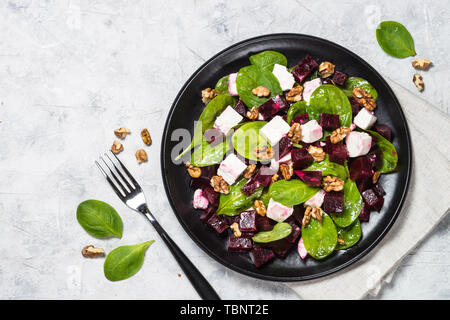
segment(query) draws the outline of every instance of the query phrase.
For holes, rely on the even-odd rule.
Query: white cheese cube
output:
[[[208,206],[209,202],[207,198],[203,195],[203,193],[202,189],[196,189],[194,193],[193,203],[193,207],[197,209],[206,209]]]
[[[372,138],[368,133],[362,132],[352,131],[347,135],[346,140],[346,146],[348,151],[349,157],[356,157],[366,155],[369,151],[371,147]]]
[[[324,197],[326,193],[323,189],[319,189],[319,190],[317,193],[304,203],[305,206],[309,206],[315,208],[313,207],[319,208],[322,206],[324,199]]]
[[[302,141],[306,143],[312,143],[322,138],[323,135],[322,128],[318,123],[316,120],[311,120],[306,123],[302,125],[301,126],[302,137]]]
[[[216,119],[213,128],[220,130],[225,136],[229,131],[229,130],[240,122],[243,118],[233,107],[229,106],[227,106],[227,107]]]
[[[322,83],[320,78],[317,78],[312,80],[304,83],[303,96],[303,100],[304,100],[309,103],[312,93],[319,87],[320,87]]]
[[[286,121],[285,122],[281,116],[276,116],[260,129],[260,134],[267,139],[269,143],[273,146],[278,143],[283,136],[289,132],[290,128]]]
[[[295,83],[295,80],[292,74],[288,71],[286,67],[279,64],[274,64],[273,71],[272,70],[273,75],[277,78],[280,84],[281,89],[284,91],[292,89]]]
[[[292,215],[294,209],[291,207],[285,206],[281,203],[277,202],[271,198],[268,205],[266,214],[269,218],[274,220],[278,222],[282,222]]]
[[[233,73],[228,76],[228,90],[230,95],[233,96],[238,96],[237,87],[236,85],[237,73]]]
[[[243,172],[248,166],[238,158],[235,154],[231,153],[221,163],[216,173],[220,176],[230,185],[234,184],[236,180]]]
[[[304,245],[303,238],[301,237],[298,243],[298,252],[299,254],[302,259],[305,259],[308,253],[305,246]]]
[[[364,108],[363,107],[355,117],[354,120],[354,124],[360,128],[364,130],[366,130],[370,128],[375,123],[377,119],[372,112],[371,112]]]

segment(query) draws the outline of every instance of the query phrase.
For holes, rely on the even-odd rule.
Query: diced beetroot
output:
[[[294,123],[298,123],[302,125],[303,124],[309,121],[309,116],[306,112],[305,114],[302,114],[295,116],[291,122],[291,126]]]
[[[215,211],[216,210],[212,207],[208,207],[208,208],[204,210],[202,214],[200,216],[200,221],[204,223],[207,223],[208,220]]]
[[[301,233],[301,228],[293,222],[292,223],[288,223],[290,224],[292,228],[292,232],[285,238],[283,238],[291,243],[297,242],[296,241]]]
[[[370,178],[366,178],[368,179],[360,179],[355,181],[359,192],[361,193],[370,188],[371,188],[372,184],[372,179]]]
[[[256,218],[256,224],[257,230],[258,232],[265,231],[271,231],[273,228],[274,227],[270,218],[263,216],[257,215]]]
[[[210,181],[213,176],[217,174],[217,170],[219,166],[218,164],[216,165],[209,166],[203,167],[201,169],[201,176],[198,178],[191,179],[191,181],[190,185],[192,189],[197,189],[199,188],[203,189],[209,186],[210,186]]]
[[[260,268],[263,265],[274,259],[275,255],[273,251],[271,249],[259,247],[255,247],[249,254],[253,263],[255,264],[256,268]]]
[[[258,108],[259,113],[263,118],[263,120],[267,120],[271,118],[280,111],[285,110],[289,108],[289,105],[283,95],[277,95],[271,98],[270,98]]]
[[[369,179],[371,178],[373,174],[372,165],[368,158],[364,156],[363,157],[359,157],[353,160],[350,165],[349,169],[350,177],[353,181],[360,180],[360,181]]]
[[[271,179],[272,177],[276,172],[268,166],[264,165],[263,164],[257,173],[256,173],[252,179],[254,179],[261,185],[265,187],[266,187],[271,183]]]
[[[290,152],[291,152],[292,147],[292,143],[290,139],[286,136],[285,136],[281,138],[278,144],[277,153],[275,157],[276,160],[278,160]]]
[[[257,232],[241,232],[241,237],[246,238],[252,238],[255,234]]]
[[[293,168],[297,170],[301,170],[307,167],[314,161],[312,156],[311,156],[305,147],[301,148],[293,148],[291,152],[291,157],[293,164]]]
[[[368,189],[361,193],[363,199],[365,203],[371,207],[372,207],[377,203],[378,199],[378,197],[372,189]]]
[[[346,146],[342,144],[332,144],[331,149],[331,153],[329,157],[329,161],[342,165],[344,165],[346,160],[348,159],[348,152]]]
[[[332,131],[340,127],[339,116],[338,114],[335,114],[321,113],[319,117],[319,125],[324,129]]]
[[[325,194],[323,205],[323,210],[327,213],[342,213],[344,208],[344,195],[343,191],[336,192],[334,191],[330,191]]]
[[[318,63],[309,55],[306,55],[291,72],[298,83],[302,84],[303,82],[314,69],[318,67]]]
[[[383,160],[383,156],[382,151],[378,148],[375,149],[369,153],[368,153],[367,157],[369,160],[373,168],[377,167],[381,165]]]
[[[228,227],[228,225],[222,218],[215,214],[214,214],[207,220],[207,224],[212,228],[219,234],[223,233]]]
[[[351,106],[352,110],[352,114],[354,118],[359,112],[360,110],[360,105],[354,97],[350,97],[349,99]]]
[[[234,108],[236,112],[237,112],[242,116],[245,118],[246,118],[246,114],[248,110],[248,109],[244,102],[240,99],[239,99]]]
[[[308,171],[294,170],[295,174],[304,182],[309,186],[316,187],[320,187],[322,178],[322,172],[320,171]]]
[[[362,221],[369,221],[370,215],[370,208],[364,201],[362,207],[360,214],[359,215],[359,220]]]
[[[247,196],[251,196],[255,191],[258,188],[259,184],[255,179],[251,178],[250,180],[246,182],[246,184],[242,187],[241,191],[247,195]]]
[[[212,187],[208,186],[203,189],[203,194],[208,200],[210,204],[214,207],[218,207],[219,203],[220,193],[216,192]]]
[[[334,83],[340,86],[343,86],[348,76],[348,75],[342,72],[338,71],[337,70],[334,74],[332,79]]]
[[[255,231],[257,230],[256,221],[256,216],[257,214],[255,210],[248,210],[250,211],[245,211],[240,213],[239,216],[239,229],[244,232],[250,232]]]
[[[372,138],[371,145],[371,149],[372,149],[377,145],[378,139],[378,138],[373,135],[369,133],[369,134]]]
[[[293,214],[291,216],[295,223],[300,226],[302,225],[302,221],[304,216],[305,208],[303,205],[295,205],[294,208]]]
[[[387,194],[386,193],[385,191],[382,187],[379,182],[372,187],[374,188],[372,188],[375,193],[378,197],[382,197]]]
[[[389,141],[392,141],[392,132],[389,126],[388,126],[384,124],[375,124],[373,128],[374,130],[382,136]]]
[[[273,250],[273,251],[278,257],[282,259],[285,258],[290,249],[292,248],[293,244],[285,238],[283,239],[268,243],[264,246],[266,246]]]
[[[381,209],[384,203],[384,197],[380,196],[382,197],[378,197],[377,202],[371,207],[378,212],[380,212]]]
[[[234,223],[239,223],[239,217],[238,215],[234,216],[223,215],[221,216],[225,223],[229,226],[230,226]]]
[[[331,154],[332,150],[333,143],[331,143],[330,136],[327,136],[325,139],[325,141],[319,141],[324,144],[321,146],[325,153],[330,154]]]
[[[230,235],[228,242],[228,250],[231,251],[248,251],[252,250],[253,246],[252,240],[250,238],[238,237],[233,236],[235,235]]]

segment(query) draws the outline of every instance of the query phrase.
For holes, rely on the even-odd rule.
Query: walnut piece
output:
[[[424,90],[424,84],[423,79],[421,75],[416,73],[413,77],[413,82],[417,88],[420,92]]]
[[[271,184],[275,182],[279,179],[279,175],[277,173],[273,175],[271,179]]]
[[[301,100],[302,99],[302,95],[303,87],[300,85],[295,85],[286,95],[286,100],[289,102],[296,102]]]
[[[202,172],[200,168],[192,166],[190,162],[186,162],[186,164],[185,165],[189,174],[192,178],[198,178],[200,177]]]
[[[335,69],[335,65],[330,62],[326,61],[320,64],[318,70],[322,78],[326,78],[330,76],[334,73]]]
[[[114,133],[118,138],[123,139],[127,136],[126,135],[130,133],[131,132],[129,128],[122,128],[121,126],[121,128],[114,130]]]
[[[343,140],[351,131],[351,129],[347,127],[340,127],[332,132],[330,136],[330,139],[331,143],[336,144]]]
[[[257,88],[252,89],[252,93],[257,96],[260,97],[265,97],[270,95],[270,91],[269,89],[262,86],[258,86]]]
[[[272,148],[268,146],[259,146],[261,147],[257,147],[253,152],[254,155],[259,159],[265,161],[263,160],[268,160],[272,158],[274,156],[274,152]]]
[[[237,222],[235,222],[230,225],[230,229],[232,230],[235,237],[241,237],[242,234],[239,228],[239,226]]]
[[[298,143],[300,142],[302,138],[302,134],[301,125],[298,123],[293,123],[287,135],[291,140],[294,143]]]
[[[138,162],[140,164],[148,161],[148,157],[146,151],[142,149],[138,149],[140,150],[137,150],[135,155]]]
[[[337,242],[342,245],[346,243],[345,242],[344,239],[340,238],[337,238]]]
[[[323,212],[321,208],[314,207],[311,212],[311,216],[317,220],[321,223],[322,222]]]
[[[95,257],[104,256],[104,249],[100,248],[96,248],[92,245],[88,245],[84,247],[81,252],[84,257],[88,257],[91,258]]]
[[[417,58],[412,61],[412,66],[417,69],[424,70],[428,69],[431,64],[432,66],[432,62],[430,60],[422,58]]]
[[[203,90],[202,90],[201,94],[203,103],[206,104],[208,104],[213,98],[217,96],[218,93],[217,92],[215,89],[207,88]]]
[[[252,164],[248,165],[248,166],[243,173],[243,177],[247,179],[250,179],[253,175],[255,172],[256,168],[256,164]]]
[[[323,190],[327,192],[334,191],[342,191],[344,188],[344,181],[341,179],[337,177],[331,176],[327,176],[322,179],[322,186]]]
[[[248,119],[252,120],[256,120],[258,117],[259,113],[258,108],[254,107],[249,111],[247,111],[246,115]]]
[[[111,147],[111,151],[115,154],[117,154],[123,151],[124,149],[123,145],[118,141],[116,140],[114,140],[113,145]]]
[[[326,154],[323,149],[323,148],[310,145],[308,149],[308,153],[313,157],[314,161],[319,162],[324,160],[326,155]]]
[[[309,222],[312,214],[312,207],[308,206],[307,205],[304,213],[304,216],[302,220],[302,226],[306,226]]]
[[[264,216],[265,216],[267,211],[265,206],[263,202],[264,201],[259,200],[255,200],[254,202],[254,206],[255,210],[259,215]]]
[[[376,108],[376,104],[375,99],[371,96],[372,95],[363,89],[359,88],[354,88],[352,92],[354,97],[356,101],[366,109],[370,111],[372,111]]]
[[[152,140],[148,131],[145,127],[141,132],[141,137],[143,141],[146,145],[150,146],[152,142]]]
[[[219,192],[224,194],[228,194],[229,192],[229,186],[225,180],[220,176],[213,176],[210,181],[211,186],[213,187],[216,192]]]
[[[290,164],[281,164],[280,166],[280,170],[284,179],[286,180],[290,180],[293,174],[293,167],[292,163]]]
[[[381,173],[379,172],[381,171],[376,171],[372,177],[372,183],[375,184],[377,183]]]

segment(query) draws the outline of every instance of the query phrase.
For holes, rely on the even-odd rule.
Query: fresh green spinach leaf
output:
[[[300,204],[306,201],[316,194],[318,188],[311,187],[307,185],[303,182],[299,180],[295,179],[289,180],[280,180],[275,182],[270,185],[269,189],[269,193],[270,197],[286,206],[292,206]]]
[[[414,41],[411,35],[407,29],[401,24],[397,22],[393,21],[382,21],[378,26],[376,30],[376,36],[378,43],[383,50],[388,54],[394,57],[399,58],[404,58],[410,56],[415,56],[416,54],[414,46]]]
[[[338,238],[340,238],[344,240],[344,241],[343,245],[338,242],[335,249],[337,250],[341,250],[349,248],[356,244],[360,239],[361,237],[361,226],[358,218],[349,226],[344,228],[337,226],[337,230]]]
[[[255,242],[262,243],[266,243],[276,241],[284,238],[290,235],[292,231],[292,227],[288,223],[282,222],[278,222],[271,231],[258,232],[251,238]]]
[[[229,95],[228,86],[228,75],[221,78],[220,78],[215,87],[215,89],[218,93],[219,94]]]
[[[275,64],[279,64],[285,66],[287,66],[287,61],[286,57],[282,54],[278,52],[274,51],[264,51],[257,54],[253,55],[249,57],[250,63],[259,67],[265,70],[272,72],[273,68]]]
[[[292,104],[288,110],[286,121],[289,124],[291,124],[291,121],[298,115],[304,114],[308,112],[306,111],[307,107],[307,102],[302,100]]]
[[[224,156],[229,149],[229,145],[228,145],[226,140],[212,147],[210,143],[209,143],[203,139],[202,144],[197,148],[194,151],[191,155],[191,164],[196,167],[201,167],[213,165],[218,163],[222,161]]]
[[[240,212],[249,208],[253,205],[254,200],[258,199],[262,194],[263,190],[262,186],[258,187],[254,193],[250,196],[248,196],[242,192],[242,188],[248,180],[244,178],[242,178],[231,186],[228,194],[220,194],[219,206],[216,212],[219,215],[223,214],[230,216],[237,216]]]
[[[347,171],[345,167],[339,164],[330,161],[329,159],[329,155],[326,155],[325,159],[323,161],[319,162],[314,162],[308,167],[303,170],[306,171],[322,171],[322,176],[336,176],[344,180],[344,181],[347,179],[348,175]]]
[[[378,94],[375,88],[366,80],[361,78],[355,77],[349,77],[345,82],[342,90],[347,96],[348,97],[352,97],[353,95],[352,91],[356,88],[360,88],[364,90],[370,94],[375,99],[377,99],[378,95]]]
[[[356,220],[357,220],[362,208],[363,202],[362,198],[355,182],[350,179],[346,179],[344,186],[344,209],[342,213],[329,213],[335,224],[340,227],[346,227],[352,224]]]
[[[252,122],[248,122],[239,127],[234,133],[232,137],[232,143],[234,148],[236,152],[247,159],[258,161],[258,157],[254,153],[257,147],[270,146],[269,142],[261,135],[259,134],[259,130],[268,123],[264,121],[254,121]]]
[[[337,232],[336,227],[331,219],[328,215],[324,213],[322,217],[322,221],[321,223],[312,217],[310,221],[306,226],[302,226],[302,236],[305,248],[310,255],[314,258],[319,260],[324,258],[333,252],[336,246],[337,242]]]
[[[396,169],[398,161],[398,155],[396,150],[392,143],[376,132],[370,130],[367,130],[371,135],[375,136],[378,140],[377,144],[382,152],[383,158],[382,164],[377,168],[380,173],[388,173],[393,171]]]
[[[97,200],[86,200],[79,204],[77,208],[77,219],[81,226],[90,234],[95,237],[102,238],[112,236],[119,238],[122,238],[123,223],[121,218],[115,209],[105,202]]]
[[[307,110],[310,120],[314,119],[318,121],[321,113],[339,114],[340,118],[340,125],[348,127],[352,124],[352,111],[350,103],[348,97],[343,93],[341,89],[333,85],[323,85],[314,90],[311,96],[309,106],[307,106]]]

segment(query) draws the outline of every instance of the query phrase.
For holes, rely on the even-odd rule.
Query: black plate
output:
[[[222,51],[203,64],[188,80],[178,94],[168,115],[162,139],[161,164],[164,185],[170,203],[178,219],[191,238],[208,254],[223,265],[243,274],[262,279],[278,281],[299,281],[321,277],[337,271],[357,261],[370,251],[386,234],[398,216],[406,195],[411,167],[411,154],[410,139],[407,124],[399,103],[386,81],[369,64],[352,52],[332,42],[312,36],[297,34],[273,34],[253,38],[236,44]],[[192,134],[193,122],[197,120],[202,111],[201,90],[208,87],[214,87],[218,79],[233,72],[237,72],[240,68],[249,64],[248,56],[266,50],[274,50],[283,53],[287,58],[289,67],[298,63],[306,54],[310,54],[318,61],[330,61],[336,65],[336,70],[341,70],[352,76],[362,77],[370,82],[379,93],[376,112],[379,122],[387,124],[392,128],[394,143],[399,155],[397,172],[382,176],[380,181],[387,193],[381,213],[373,212],[369,222],[362,224],[362,238],[358,244],[346,250],[336,252],[319,262],[309,257],[304,262],[294,248],[284,260],[278,259],[259,269],[255,268],[247,253],[233,253],[226,250],[226,239],[219,236],[207,226],[199,222],[199,213],[192,208],[193,191],[189,186],[189,178],[183,165],[176,165],[171,160],[171,150],[179,141],[171,141],[172,132],[178,128],[187,128]]]

